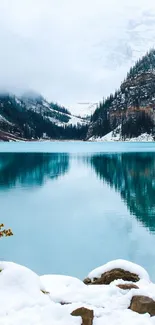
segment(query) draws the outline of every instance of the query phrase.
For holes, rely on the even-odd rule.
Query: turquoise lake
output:
[[[111,260],[121,258],[126,259],[144,266],[150,274],[151,279],[155,281],[155,143],[95,143],[73,142],[42,142],[40,143],[0,143],[0,222],[4,223],[7,228],[12,228],[14,236],[9,238],[1,239],[0,259],[11,261],[27,266],[39,274],[64,274],[78,277],[84,279],[90,270]]]

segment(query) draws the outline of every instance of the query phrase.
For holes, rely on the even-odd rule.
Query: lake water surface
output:
[[[5,223],[6,227],[11,227],[14,233],[12,238],[1,239],[0,258],[16,262],[29,267],[39,274],[58,273],[84,278],[90,270],[113,259],[122,258],[138,263],[147,269],[151,277],[155,282],[155,144],[129,143],[113,143],[49,142],[43,143],[0,143],[0,222]]]

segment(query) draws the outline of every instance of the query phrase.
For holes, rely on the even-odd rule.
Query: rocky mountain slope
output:
[[[155,128],[155,50],[152,50],[148,53],[132,67],[127,75],[127,77],[121,85],[119,90],[112,94],[105,100],[102,101],[92,116],[88,132],[87,137],[93,139],[104,136],[110,132],[120,132],[119,137],[117,135],[117,140],[124,140],[127,138],[137,137],[144,133],[151,134],[154,138]]]
[[[41,95],[30,93],[26,93],[22,96],[18,97],[14,95],[6,94],[0,94],[0,139],[8,141],[8,140],[35,139],[41,138],[68,139],[84,138],[85,136],[88,120],[78,117],[74,116],[65,108],[53,103],[50,103],[44,99]]]

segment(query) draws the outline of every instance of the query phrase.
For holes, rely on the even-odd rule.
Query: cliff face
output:
[[[155,51],[153,50],[144,57],[139,61],[136,64],[130,71],[127,76],[126,80],[121,84],[120,89],[116,91],[114,95],[110,95],[106,100],[99,104],[98,108],[94,113],[91,120],[91,124],[89,128],[87,135],[89,139],[92,136],[103,136],[109,132],[113,130],[120,125],[122,126],[122,137],[134,137],[139,135],[144,132],[146,132],[150,134],[154,134],[155,116]]]

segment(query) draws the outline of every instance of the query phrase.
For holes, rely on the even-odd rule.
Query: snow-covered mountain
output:
[[[88,138],[92,139],[97,138],[102,138],[103,140],[110,139],[123,140],[140,137],[145,134],[146,135],[151,134],[153,139],[155,136],[155,50],[151,50],[131,68],[126,78],[119,88],[115,93],[110,95],[107,99],[100,103],[97,108],[92,117],[88,133]],[[107,133],[109,136],[104,137]]]
[[[83,45],[85,51],[81,51],[82,54],[78,53],[76,57],[80,73],[81,71],[81,65],[84,61],[85,65],[83,69],[85,73],[83,80],[76,91],[78,94],[78,101],[87,102],[97,102],[101,98],[106,97],[111,93],[118,89],[121,83],[125,77],[131,66],[133,66],[138,59],[145,55],[147,50],[155,47],[154,41],[155,37],[155,5],[152,0],[152,8],[151,5],[151,0],[147,1],[145,7],[143,1],[136,0],[129,3],[121,1],[121,4],[117,2],[117,5],[115,0],[111,0],[108,5],[106,3],[105,14],[107,10],[107,6],[109,6],[108,15],[104,18],[104,13],[98,14],[93,16],[93,21],[90,27],[89,33],[80,35],[86,39]],[[89,104],[79,105],[73,100],[74,105],[70,110],[82,116],[93,113],[95,109],[95,105],[92,109]],[[96,18],[96,24],[93,23]],[[80,88],[82,83],[83,89]],[[111,5],[113,1],[115,5]],[[118,6],[118,13],[116,7]]]
[[[19,101],[21,106],[23,102],[26,106],[26,109],[34,111],[34,112],[42,115],[47,118],[53,123],[59,126],[63,126],[68,125],[77,126],[78,124],[82,125],[87,123],[86,119],[71,114],[69,110],[64,108],[64,107],[59,106],[58,104],[50,103],[41,95],[36,93],[30,92],[28,92],[23,94],[20,98],[15,97],[17,102],[19,103]]]
[[[0,96],[0,138],[6,140],[11,137],[12,141],[16,137],[20,139],[24,137],[29,139],[34,138],[72,138],[76,138],[78,132],[78,137],[80,136],[79,132],[89,123],[88,119],[86,119],[72,115],[68,110],[63,107],[59,106],[58,104],[50,103],[41,96],[42,95],[27,92],[23,95],[19,97],[8,93],[2,94]]]

